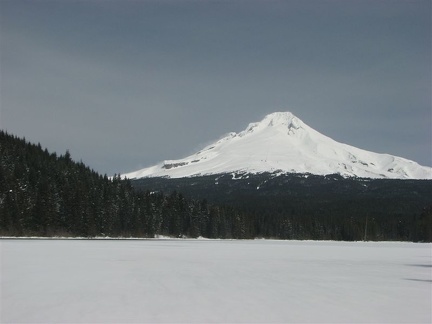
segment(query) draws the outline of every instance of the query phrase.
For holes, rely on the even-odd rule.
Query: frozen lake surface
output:
[[[330,322],[431,323],[432,268],[431,244],[389,243],[282,241],[261,240],[247,241],[179,240],[0,240],[1,264],[1,288],[0,319],[2,323],[96,323],[189,322]]]

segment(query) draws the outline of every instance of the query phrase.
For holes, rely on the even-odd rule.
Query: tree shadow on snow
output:
[[[432,268],[432,264],[405,264],[406,266],[421,267],[428,268]]]
[[[432,283],[432,280],[426,279],[419,279],[407,278],[403,278],[403,280],[414,281],[419,282],[423,282]]]
[[[428,268],[432,268],[432,264],[405,264],[406,266],[417,267]],[[403,278],[403,280],[415,281],[419,282],[423,282],[432,283],[432,280],[428,279],[421,279],[407,278]]]

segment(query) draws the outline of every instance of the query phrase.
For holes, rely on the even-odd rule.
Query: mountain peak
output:
[[[265,116],[265,117],[262,122],[263,123],[268,125],[266,126],[280,126],[284,128],[286,128],[290,131],[291,131],[302,128],[303,122],[293,114],[290,112],[276,112]]]
[[[265,116],[262,122],[268,122],[274,124],[288,124],[292,122],[293,120],[298,119],[295,115],[290,112],[275,112]]]
[[[418,179],[432,179],[432,168],[419,165],[413,161],[387,154],[378,154],[337,142],[313,129],[290,112],[276,112],[267,115],[259,122],[249,124],[244,131],[237,133],[231,133],[193,155],[179,160],[168,160],[151,167],[124,175],[128,178],[157,177],[170,177],[177,178],[211,174],[232,173],[307,173],[321,175],[337,173],[347,177]]]
[[[275,112],[265,116],[260,122],[250,123],[246,129],[243,132],[239,133],[239,136],[243,136],[247,134],[255,132],[264,130],[270,127],[280,129],[278,130],[283,131],[287,130],[289,134],[293,134],[296,130],[304,128],[305,124],[298,118],[290,112]]]

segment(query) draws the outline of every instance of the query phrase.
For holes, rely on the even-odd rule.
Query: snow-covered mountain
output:
[[[340,143],[318,132],[307,125],[290,112],[277,112],[268,115],[260,122],[252,123],[243,131],[239,133],[232,133],[192,155],[178,160],[167,160],[157,165],[122,175],[130,179],[134,179],[146,177],[169,177],[174,178],[189,177],[201,175],[228,173],[250,173],[254,174],[263,172],[282,173],[307,173],[321,175],[338,173],[345,177],[387,178],[402,179],[432,179],[432,168],[420,165],[413,161],[387,154],[378,154]]]

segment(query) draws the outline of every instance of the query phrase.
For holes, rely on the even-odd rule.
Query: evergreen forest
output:
[[[345,179],[337,175],[325,177],[298,175],[288,175],[276,177],[270,174],[251,176],[244,175],[234,181],[231,175],[212,176],[183,179],[145,179],[133,181],[122,179],[117,175],[111,178],[99,174],[81,162],[75,162],[68,151],[60,155],[0,130],[0,236],[139,237],[152,237],[159,235],[178,237],[236,238],[247,239],[259,237],[285,239],[384,240],[432,241],[432,180],[387,180]]]
[[[62,236],[93,237],[97,236],[120,237],[152,237],[156,234],[178,237],[245,238],[251,238],[253,233],[247,231],[247,216],[231,207],[222,207],[210,205],[204,200],[187,199],[180,193],[172,191],[169,195],[147,191],[135,191],[128,180],[121,180],[117,174],[112,179],[99,174],[82,163],[73,161],[69,152],[59,156],[42,149],[41,144],[35,145],[1,131],[0,136],[0,236]]]

